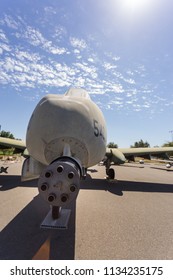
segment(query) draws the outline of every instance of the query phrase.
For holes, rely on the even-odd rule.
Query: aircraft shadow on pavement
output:
[[[124,165],[126,164],[120,166],[122,167],[126,167],[131,168],[129,167],[134,168],[145,168],[147,166],[152,169],[161,170],[171,172],[173,172],[173,169],[169,168],[171,169],[169,169],[162,165],[163,166],[149,166],[149,164],[147,164],[139,166],[133,164],[129,165]]]
[[[134,168],[143,168],[146,166],[142,165],[137,165],[133,164],[125,165],[127,164],[122,164],[121,167]]]
[[[89,168],[86,170],[92,173],[97,173],[99,171],[97,169]]]
[[[152,169],[161,170],[169,172],[173,172],[173,169],[169,169],[160,167],[149,167]]]
[[[108,191],[114,194],[119,196],[123,196],[123,191],[140,192],[158,192],[169,193],[173,193],[173,185],[171,184],[154,183],[150,182],[142,182],[132,181],[114,180],[110,181],[105,179],[101,179],[89,178],[91,176],[88,176],[86,181],[82,181],[81,188],[82,189],[86,189],[103,190]]]
[[[1,186],[0,191],[5,191],[9,190],[13,188],[20,187],[20,186],[23,187],[23,186],[28,187],[37,187],[37,179],[32,179],[34,180],[22,182],[21,180],[21,176],[19,175],[2,175],[4,176],[0,176],[0,184],[2,187]]]
[[[74,202],[67,208],[71,208],[71,214],[68,226],[68,230],[41,229],[40,225],[49,211],[50,209],[48,204],[41,199],[38,194],[0,233],[0,260],[15,260],[46,259],[67,260],[74,259],[75,247],[75,223],[76,207],[76,203]]]

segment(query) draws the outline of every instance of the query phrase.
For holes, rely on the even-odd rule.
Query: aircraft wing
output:
[[[137,156],[149,159],[151,159],[151,156],[159,157],[165,159],[169,159],[167,153],[173,152],[173,147],[166,147],[162,148],[117,148],[119,149],[111,148],[107,148],[106,153],[106,158],[115,163],[116,164],[122,164],[127,160],[134,160],[134,157],[138,157]]]
[[[0,145],[6,147],[13,147],[21,151],[21,153],[22,151],[24,155],[28,155],[27,148],[26,150],[26,145],[25,141],[13,139],[2,137],[0,137]]]

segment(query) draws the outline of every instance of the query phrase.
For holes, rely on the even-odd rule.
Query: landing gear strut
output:
[[[105,162],[106,170],[106,174],[108,179],[114,180],[115,178],[115,170],[112,168],[110,168],[111,164],[110,160],[109,159]]]

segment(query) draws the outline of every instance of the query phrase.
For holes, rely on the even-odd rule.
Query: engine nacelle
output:
[[[111,161],[118,165],[120,164],[124,164],[126,160],[126,159],[123,153],[117,149],[116,148],[112,148],[114,149],[111,149],[111,155],[112,153],[111,160]]]

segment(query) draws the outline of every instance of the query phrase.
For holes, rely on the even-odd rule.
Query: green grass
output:
[[[0,149],[0,155],[3,156],[4,155],[9,156],[13,155],[14,149],[15,148],[10,148],[12,149],[2,149],[4,150]]]

